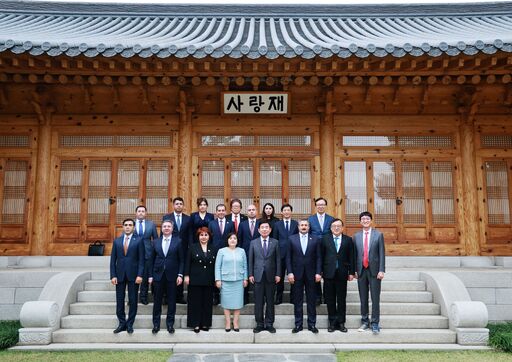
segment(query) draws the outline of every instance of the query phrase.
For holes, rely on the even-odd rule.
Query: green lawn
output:
[[[356,351],[352,352],[339,352],[337,355],[337,361],[362,362],[438,362],[442,361],[457,362],[468,362],[472,361],[479,362],[491,362],[512,361],[512,354],[494,351],[457,351],[449,352],[427,351]]]
[[[66,362],[70,361],[75,362],[149,362],[164,362],[168,360],[172,354],[171,351],[132,351],[128,352],[114,351],[95,351],[73,352],[69,351],[63,352],[37,352],[15,351],[0,351],[0,361],[5,362]]]

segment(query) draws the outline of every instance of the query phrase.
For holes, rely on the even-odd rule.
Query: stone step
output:
[[[425,282],[421,281],[390,281],[386,280],[382,282],[382,291],[425,291],[426,289]],[[115,291],[115,286],[111,284],[110,280],[90,280],[85,282],[84,291]],[[348,291],[357,291],[357,282],[348,282]],[[285,291],[289,289],[289,283],[285,283]]]
[[[330,333],[322,329],[317,335],[305,330],[297,334],[292,334],[290,329],[280,329],[274,334],[264,331],[255,335],[251,329],[242,329],[238,332],[226,332],[221,329],[213,329],[208,332],[202,332],[197,334],[190,330],[182,329],[177,329],[175,333],[171,335],[164,329],[156,335],[152,334],[150,329],[136,329],[134,333],[130,335],[125,332],[114,334],[109,329],[61,329],[53,332],[53,343],[199,343],[203,344],[212,343],[265,343],[272,344],[291,343],[295,344],[314,343],[334,343],[338,344],[351,343],[435,343],[443,344],[456,342],[456,333],[447,329],[382,329],[380,335],[374,335],[370,332],[362,332],[352,329],[347,333],[336,332]]]
[[[440,305],[433,303],[393,303],[381,302],[381,315],[440,315]],[[80,302],[70,304],[70,315],[116,315],[116,302]],[[293,305],[288,303],[284,303],[275,307],[275,311],[276,315],[293,315]],[[360,306],[359,302],[347,302],[347,315],[359,315],[360,311]],[[153,307],[152,303],[146,305],[138,304],[138,315],[151,315]],[[248,304],[241,309],[241,314],[254,314],[254,304]],[[187,305],[178,304],[176,310],[176,315],[186,315],[187,311]],[[327,315],[326,306],[324,303],[316,308],[319,315]],[[213,310],[213,314],[222,315],[224,310],[219,306],[214,306]],[[166,313],[167,307],[163,305],[163,310],[162,314]],[[306,312],[306,307],[304,304],[304,312]]]
[[[407,302],[424,303],[432,302],[432,293],[427,291],[382,291],[381,296],[381,302],[392,302],[403,303]],[[116,299],[115,291],[80,291],[77,300],[78,302],[115,301]],[[349,291],[347,294],[347,302],[359,302],[359,295],[357,291]],[[285,300],[288,300],[288,296]]]
[[[385,277],[385,281],[418,281],[421,279],[419,278],[420,272],[416,271],[407,270],[403,271],[399,270],[395,270],[386,272]],[[95,271],[91,272],[91,280],[110,280],[110,275],[109,271],[105,270],[106,271]]]
[[[437,315],[383,315],[380,322],[382,328],[389,329],[405,328],[412,329],[437,329],[448,328],[448,318]],[[116,329],[118,322],[115,315],[69,315],[61,319],[61,328],[72,329]],[[293,315],[276,315],[274,326],[278,329],[291,329],[295,326]],[[153,325],[151,315],[137,315],[134,328],[139,329],[139,328],[150,329]],[[249,329],[255,327],[254,315],[242,315],[239,322],[242,329]],[[346,327],[356,329],[360,326],[360,316],[350,314],[347,318]],[[215,315],[212,319],[212,328],[217,329],[225,329],[224,316],[220,315]],[[175,328],[187,328],[187,315],[176,315]],[[326,315],[318,315],[316,324],[317,328],[326,329],[328,325],[328,320]],[[161,321],[161,325],[165,326],[165,315],[163,315]],[[307,319],[305,316],[303,325],[307,327]]]

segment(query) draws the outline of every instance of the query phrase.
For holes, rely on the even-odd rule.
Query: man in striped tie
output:
[[[133,326],[137,311],[137,296],[139,284],[142,282],[142,277],[144,269],[144,256],[145,256],[143,240],[134,234],[134,229],[135,223],[133,219],[125,219],[122,224],[123,228],[123,234],[114,240],[110,260],[110,274],[111,282],[116,288],[116,313],[119,324],[114,333],[119,333],[126,330],[129,334],[133,333]],[[129,310],[128,319],[126,319],[125,308],[125,292],[127,287],[128,289],[128,298]]]
[[[356,277],[358,280],[358,285],[361,307],[361,319],[362,323],[359,329],[362,332],[371,329],[373,334],[379,334],[380,330],[380,302],[381,282],[384,277],[385,269],[385,246],[383,233],[371,227],[373,218],[371,212],[365,211],[360,214],[360,223],[363,229],[355,234],[354,238],[356,250]],[[372,305],[371,322],[369,318],[369,294],[371,294]]]

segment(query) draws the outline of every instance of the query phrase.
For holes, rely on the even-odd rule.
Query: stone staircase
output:
[[[139,303],[138,313],[134,327],[135,331],[131,336],[125,332],[118,334],[111,333],[118,323],[115,314],[115,293],[107,272],[93,272],[91,280],[86,281],[83,291],[78,292],[77,302],[70,305],[69,314],[61,319],[61,328],[53,332],[53,343],[192,343],[267,344],[315,344],[319,343],[344,344],[456,344],[456,333],[448,328],[448,319],[440,314],[440,306],[433,302],[432,293],[426,290],[426,284],[419,279],[419,273],[411,271],[403,272],[394,271],[387,273],[382,285],[381,304],[381,333],[375,336],[368,332],[357,332],[360,322],[357,282],[350,282],[347,297],[347,323],[348,333],[335,332],[327,333],[327,313],[325,304],[318,307],[317,326],[321,332],[315,335],[306,330],[296,334],[290,333],[294,325],[293,306],[287,302],[276,307],[275,334],[264,332],[253,334],[252,329],[255,325],[253,313],[253,304],[246,305],[241,312],[239,333],[224,331],[224,319],[221,307],[214,307],[213,325],[209,332],[194,333],[186,327],[186,305],[177,305],[175,328],[177,333],[170,335],[163,329],[156,335],[152,335],[152,303],[146,306]],[[166,307],[164,306],[161,326],[165,326]],[[286,286],[285,300],[289,300]]]

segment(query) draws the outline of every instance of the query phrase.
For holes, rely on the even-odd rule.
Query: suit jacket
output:
[[[263,282],[262,278],[264,271],[266,276],[266,282],[273,283],[275,282],[275,276],[281,276],[281,260],[279,252],[278,240],[268,237],[268,247],[267,256],[264,255],[260,236],[259,238],[252,240],[249,250],[249,276],[254,276],[256,282]]]
[[[333,235],[334,234],[330,233],[322,237],[321,246],[323,265],[323,277],[330,279],[334,278],[337,264],[338,264],[338,268],[341,268],[341,273],[346,276],[355,274],[355,255],[354,244],[351,237],[343,234],[341,236],[341,244],[338,252],[336,250]]]
[[[316,236],[321,237],[323,236],[331,233],[330,226],[334,219],[335,218],[330,215],[329,216],[326,212],[324,215],[324,219],[323,232],[318,219],[316,212],[315,214],[311,215],[308,219],[310,226],[310,233]]]
[[[285,222],[282,220],[278,220],[274,225],[274,230],[273,237],[278,240],[279,243],[280,255],[283,260],[285,260],[287,254],[289,242],[289,236],[299,233],[298,226],[298,222],[294,220],[290,220],[289,227],[289,231],[286,231]]]
[[[214,279],[216,255],[217,253],[210,242],[207,246],[206,256],[198,242],[189,247],[185,264],[184,275],[190,277],[190,285],[197,286],[213,286],[215,281]]]
[[[144,243],[137,235],[133,234],[130,240],[126,256],[124,253],[124,242],[125,234],[115,239],[113,242],[110,260],[110,278],[117,278],[119,282],[126,281],[134,282],[137,276],[143,277],[144,269]]]
[[[293,234],[289,238],[288,250],[286,256],[287,273],[293,273],[295,279],[300,280],[306,278],[313,281],[315,278],[315,274],[321,274],[322,270],[321,240],[315,236],[308,234],[308,242],[305,254],[303,253],[300,238],[300,234]]]
[[[384,237],[382,233],[376,229],[372,228],[370,236],[368,253],[370,276],[376,277],[379,272],[385,272],[385,248]],[[362,230],[354,235],[355,246],[356,250],[356,270],[359,275],[362,273],[364,248],[364,235]]]
[[[226,246],[227,246],[227,236],[230,232],[234,232],[234,226],[232,222],[227,220],[224,217],[224,229],[222,234],[220,231],[218,219],[209,222],[208,228],[212,234],[212,242],[214,247],[218,250]]]
[[[155,242],[152,261],[150,269],[149,278],[153,278],[157,282],[161,281],[164,272],[168,281],[175,280],[178,275],[183,275],[184,267],[184,256],[183,249],[181,245],[181,238],[171,236],[171,240],[167,254],[165,256],[162,246],[163,240],[163,236],[160,236]]]
[[[250,228],[250,220],[246,220],[241,223],[238,229],[238,235],[239,246],[243,248],[247,256],[249,255],[249,251],[250,245],[252,240],[260,237],[258,229],[260,220],[256,219],[255,222],[254,233],[255,234],[251,235]]]
[[[145,222],[145,228],[142,237],[144,244],[145,257],[146,261],[150,259],[153,252],[154,240],[158,238],[158,234],[156,226],[153,221],[146,219]],[[140,237],[141,237],[138,233],[138,228],[139,222],[136,220],[134,233]]]
[[[181,221],[180,230],[177,228],[175,216],[174,212],[163,215],[162,221],[167,220],[171,220],[174,225],[172,236],[179,236],[182,241],[182,246],[184,247],[184,251],[188,249],[188,245],[192,243],[192,236],[190,228],[191,228],[191,217],[183,213],[181,215]]]
[[[197,230],[201,227],[207,227],[208,229],[209,224],[213,219],[214,221],[214,215],[210,213],[206,213],[206,214],[203,220],[200,216],[198,212],[193,212],[190,216],[190,230],[192,242],[194,243],[199,241],[196,235]]]
[[[225,247],[218,251],[215,269],[215,280],[226,281],[234,281],[248,279],[248,274],[247,259],[245,252],[242,248],[237,247],[234,252]]]

